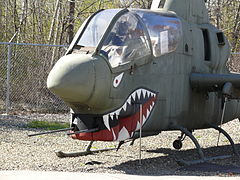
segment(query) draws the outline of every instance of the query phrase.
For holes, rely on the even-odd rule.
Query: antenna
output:
[[[141,103],[140,106],[140,133],[139,137],[140,135],[139,148],[139,163],[140,167],[142,164],[141,159],[142,161],[141,155],[142,141],[141,143],[142,135],[142,122],[143,124],[142,120],[143,108]]]
[[[222,112],[220,124],[220,129],[222,126],[223,122],[226,108],[226,103],[228,99],[227,97],[224,97],[223,107]],[[219,146],[220,136],[220,131],[219,131],[217,143],[217,146]]]

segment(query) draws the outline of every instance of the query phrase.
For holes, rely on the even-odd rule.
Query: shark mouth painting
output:
[[[141,126],[145,124],[149,118],[155,106],[157,98],[157,93],[143,88],[140,88],[131,93],[122,106],[114,111],[108,113],[103,115],[91,115],[75,114],[72,120],[73,121],[72,125],[77,130],[74,130],[76,133],[72,135],[72,138],[77,139],[91,141],[122,141],[133,137],[134,133],[139,130]],[[86,130],[86,132],[82,131]]]

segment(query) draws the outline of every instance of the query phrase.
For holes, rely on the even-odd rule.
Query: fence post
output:
[[[12,45],[10,44],[8,44],[8,52],[7,67],[7,77],[6,84],[7,88],[6,97],[6,114],[9,114],[10,106],[10,89],[11,91],[10,87],[11,89],[10,85],[11,71],[11,61],[12,49]]]

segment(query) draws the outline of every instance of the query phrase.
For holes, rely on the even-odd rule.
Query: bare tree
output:
[[[68,24],[69,22],[68,29],[68,44],[70,44],[73,39],[74,33],[74,21],[75,5],[75,0],[70,0],[69,5],[69,17]]]
[[[1,41],[8,41],[18,30],[19,32],[18,42],[45,43],[51,43],[69,44],[78,28],[88,16],[100,9],[115,8],[150,8],[152,0],[77,0],[4,0],[6,1],[0,0],[0,35]],[[211,22],[224,31],[230,40],[234,51],[239,51],[239,32],[239,20],[239,12],[240,0],[208,0],[206,4],[208,8]]]
[[[3,20],[4,22],[3,17],[3,8],[2,8],[4,5],[2,1],[0,1],[0,29],[3,29]],[[3,36],[1,32],[0,35],[0,41],[3,41]]]
[[[21,14],[20,15],[19,25],[16,30],[17,32],[18,30],[18,38],[17,42],[18,42],[21,35],[22,38],[24,42],[25,38],[26,28],[26,24],[28,13],[28,0],[22,0]],[[16,14],[14,17],[16,18]],[[15,4],[16,2],[16,0],[15,0]]]
[[[236,16],[234,22],[233,29],[234,31],[232,33],[232,51],[235,52],[239,47],[240,31],[240,4],[239,4],[236,12]]]
[[[60,0],[56,0],[55,10],[54,11],[52,19],[51,26],[49,31],[48,42],[51,43],[53,36],[55,23],[57,19],[57,17],[59,14],[59,12]]]

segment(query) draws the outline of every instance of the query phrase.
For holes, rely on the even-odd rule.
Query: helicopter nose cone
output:
[[[47,85],[48,89],[61,98],[65,101],[70,102],[79,102],[83,103],[90,98],[94,88],[95,74],[94,65],[92,61],[91,56],[87,55],[83,55],[79,56],[79,54],[71,54],[62,57],[55,65],[49,74],[47,80]]]

